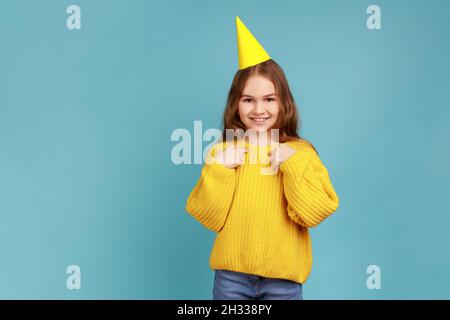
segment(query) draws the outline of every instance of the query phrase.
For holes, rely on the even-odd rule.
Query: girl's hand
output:
[[[248,151],[248,149],[240,146],[236,146],[230,145],[223,149],[219,150],[215,156],[216,161],[224,165],[225,167],[230,168],[235,168],[243,164],[245,160],[245,155]]]
[[[268,154],[270,157],[271,167],[277,170],[282,163],[296,153],[297,151],[291,147],[290,147],[286,144],[279,144],[271,150]]]

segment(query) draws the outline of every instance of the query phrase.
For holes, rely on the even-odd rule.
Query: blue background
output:
[[[81,299],[210,299],[214,275],[207,264],[214,236],[184,211],[185,203],[200,174],[201,165],[173,165],[169,154],[176,143],[169,139],[174,129],[185,128],[193,133],[194,120],[203,120],[203,129],[219,128],[229,86],[237,67],[235,18],[237,14],[286,73],[302,117],[302,135],[315,144],[342,202],[336,213],[312,231],[314,268],[304,288],[304,299],[413,299],[450,298],[449,254],[450,132],[450,1],[422,1],[156,1],[9,1],[0,4],[0,298]],[[72,264],[80,265],[82,290],[66,289],[66,267]],[[367,7],[374,3],[381,7],[382,30],[367,30]],[[66,29],[67,8],[71,3],[81,6],[81,30]],[[366,289],[366,268],[373,264],[381,267],[381,290]]]

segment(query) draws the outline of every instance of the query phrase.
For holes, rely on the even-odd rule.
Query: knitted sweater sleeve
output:
[[[190,194],[186,203],[185,210],[197,220],[206,228],[215,232],[219,232],[224,225],[233,199],[235,187],[235,169],[227,168],[222,164],[215,162],[214,158],[217,148],[213,147],[208,153],[207,160],[202,169],[200,177]]]
[[[339,199],[331,183],[328,171],[321,161],[318,155],[313,149],[304,147],[300,149],[292,156],[286,160],[280,165],[280,169],[283,174],[283,187],[285,196],[287,200],[287,211],[290,218],[297,223],[304,227],[308,228],[315,227],[336,210],[339,204]]]

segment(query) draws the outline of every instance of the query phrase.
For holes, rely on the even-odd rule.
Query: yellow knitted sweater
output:
[[[307,142],[299,139],[285,143],[296,150],[295,154],[283,162],[276,173],[271,175],[261,174],[261,168],[268,167],[267,152],[271,146],[258,146],[245,142],[249,150],[242,165],[233,169],[228,168],[217,162],[205,162],[199,180],[190,194],[186,204],[186,210],[205,227],[217,233],[209,260],[210,268],[214,270],[220,269],[240,272],[273,278],[286,279],[300,283],[304,283],[310,274],[312,263],[311,241],[308,228],[316,226],[336,210],[339,204],[339,199],[331,183],[328,172],[315,151]],[[218,149],[226,147],[229,142],[220,142],[212,147],[208,153],[208,160],[213,159]],[[257,161],[251,161],[257,153]]]

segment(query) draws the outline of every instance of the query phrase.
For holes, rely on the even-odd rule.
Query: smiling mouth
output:
[[[253,122],[258,123],[263,123],[268,119],[271,117],[249,117],[249,120],[250,118]]]

